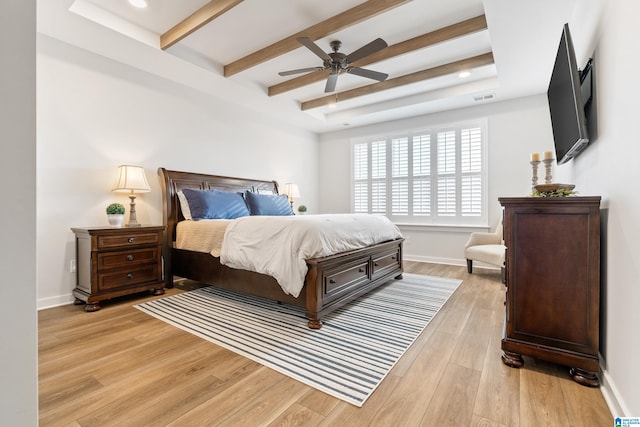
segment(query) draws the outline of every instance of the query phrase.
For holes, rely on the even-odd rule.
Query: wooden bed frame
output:
[[[402,279],[402,252],[404,239],[398,239],[356,250],[325,257],[307,260],[308,272],[300,295],[296,298],[285,293],[273,277],[249,271],[230,268],[220,264],[219,259],[207,253],[175,249],[176,226],[179,221],[184,220],[177,194],[183,188],[204,189],[215,189],[227,191],[270,191],[278,195],[278,182],[219,176],[188,172],[173,171],[159,168],[163,190],[163,220],[166,230],[163,252],[165,287],[172,288],[174,276],[191,279],[221,288],[237,291],[303,307],[311,329],[320,329],[322,316],[393,278]]]

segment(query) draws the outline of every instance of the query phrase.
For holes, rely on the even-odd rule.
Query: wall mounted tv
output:
[[[582,92],[580,76],[568,24],[565,24],[563,29],[547,93],[551,118],[557,163],[562,164],[577,156],[589,144],[589,139],[584,108],[590,99],[584,101]],[[585,84],[592,85],[590,81]],[[591,78],[590,72],[587,77]]]

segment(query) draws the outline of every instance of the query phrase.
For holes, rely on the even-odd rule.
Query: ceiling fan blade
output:
[[[306,37],[301,37],[296,40],[314,53],[324,61],[331,61],[331,57],[325,52],[316,44],[310,39]]]
[[[279,72],[278,74],[281,76],[286,76],[294,74],[305,73],[315,71],[319,71],[324,69],[324,67],[308,67],[310,68],[305,68],[286,71]]]
[[[326,83],[325,89],[325,93],[331,92],[335,91],[337,80],[339,74],[337,73],[330,73],[328,77]]]
[[[367,44],[348,55],[344,58],[350,63],[352,63],[376,52],[387,47],[387,43],[381,38],[378,38]]]
[[[388,74],[375,71],[367,69],[356,67],[349,67],[346,71],[349,73],[364,77],[373,79],[379,81],[384,81],[388,76]]]

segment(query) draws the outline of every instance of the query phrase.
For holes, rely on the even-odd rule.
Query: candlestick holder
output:
[[[530,163],[532,167],[532,190],[534,189],[538,182],[538,166],[540,162],[540,160],[531,160]]]
[[[552,158],[544,158],[543,161],[545,168],[545,184],[549,184],[552,183],[552,177],[551,166],[554,159]]]

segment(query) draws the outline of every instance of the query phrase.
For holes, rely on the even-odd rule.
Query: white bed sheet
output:
[[[329,215],[274,216],[252,216],[235,219],[227,226],[220,254],[221,263],[230,267],[254,271],[274,277],[285,292],[296,297],[300,294],[308,268],[304,260],[336,254],[403,237],[397,226],[384,216],[363,214],[331,214]]]

